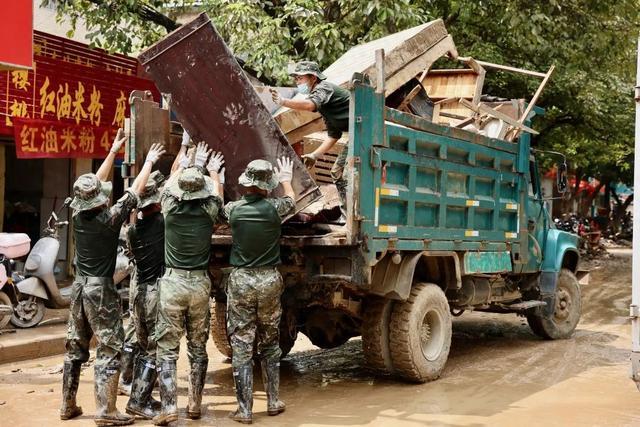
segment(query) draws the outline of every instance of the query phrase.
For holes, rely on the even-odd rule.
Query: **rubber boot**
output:
[[[68,420],[76,417],[82,415],[83,412],[81,407],[77,406],[76,401],[76,395],[78,389],[82,363],[78,362],[65,361],[63,367],[62,403],[60,411],[60,420]]]
[[[208,364],[208,360],[203,361],[196,361],[191,363],[191,368],[189,377],[188,394],[189,398],[187,410],[187,417],[194,420],[201,418],[201,406],[202,396]]]
[[[253,380],[252,361],[232,370],[235,384],[238,406],[237,410],[229,414],[229,418],[235,421],[245,424],[252,424],[253,390]]]
[[[165,426],[178,419],[177,404],[177,382],[176,361],[164,361],[159,365],[158,375],[160,388],[161,406],[161,412],[153,418],[153,423],[156,425]]]
[[[128,414],[140,417],[144,419],[151,419],[159,414],[160,410],[160,403],[154,400],[151,395],[156,382],[157,374],[155,363],[140,357],[138,357],[135,364],[134,375],[130,397],[125,410]]]
[[[95,423],[99,426],[114,426],[129,425],[134,422],[134,417],[129,415],[120,413],[116,408],[116,403],[118,387],[119,371],[117,368],[107,367],[95,367],[95,394],[96,408]]]
[[[262,360],[261,363],[263,384],[267,395],[267,412],[269,416],[275,416],[285,411],[286,407],[285,403],[279,399],[279,368],[280,364],[279,360]]]
[[[132,346],[125,344],[123,348],[121,359],[121,374],[118,386],[118,394],[129,396],[131,392],[134,368],[134,364],[138,353],[137,347]]]

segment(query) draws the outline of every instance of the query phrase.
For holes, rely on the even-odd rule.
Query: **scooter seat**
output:
[[[25,270],[30,271],[34,271],[38,269],[40,264],[41,259],[40,256],[32,253],[27,259],[25,263]]]

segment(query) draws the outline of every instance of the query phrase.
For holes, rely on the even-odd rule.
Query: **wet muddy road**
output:
[[[442,379],[431,383],[416,385],[372,377],[364,368],[360,340],[352,340],[343,347],[329,351],[316,350],[305,338],[299,339],[293,353],[283,361],[282,398],[287,402],[287,411],[279,417],[267,417],[264,392],[255,392],[254,424],[268,426],[448,426],[456,427],[509,426],[640,426],[640,393],[628,377],[629,367],[630,328],[627,317],[631,291],[631,251],[621,250],[592,273],[591,283],[583,288],[583,316],[574,337],[563,341],[543,341],[532,334],[524,320],[513,315],[466,314],[455,320],[451,354]],[[93,426],[92,368],[84,369],[78,398],[86,414],[80,419],[64,422],[58,421],[62,356],[0,366],[0,426]],[[225,416],[235,405],[230,366],[210,343],[210,363],[204,400],[206,415],[200,422],[182,420],[174,425],[236,426]],[[180,358],[180,407],[186,406],[186,356]],[[124,409],[126,397],[119,397],[118,408]],[[147,421],[136,421],[137,425],[152,425]],[[258,378],[255,388],[262,389]]]

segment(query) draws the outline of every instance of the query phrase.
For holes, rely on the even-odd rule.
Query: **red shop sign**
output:
[[[117,128],[122,127],[129,110],[128,96],[134,90],[151,90],[155,99],[159,99],[159,93],[152,81],[137,76],[137,60],[123,55],[111,55],[99,49],[91,49],[86,45],[36,31],[34,35],[34,70],[17,70],[0,72],[0,135],[15,135],[18,158],[48,157],[85,157],[98,158],[107,155],[100,144],[107,130],[114,135]],[[90,128],[96,140],[93,152],[86,150],[54,150],[47,150],[47,144],[41,145],[55,134],[60,138],[72,132],[78,138],[88,138]],[[33,145],[27,145],[27,150],[21,150],[26,124],[33,137]],[[42,132],[44,126],[50,132]]]
[[[23,119],[17,118],[14,122],[14,127],[17,157],[21,159],[44,158],[106,158],[117,130],[110,127],[98,127],[87,125],[76,126],[62,123],[42,120]],[[123,149],[119,156],[124,154]]]

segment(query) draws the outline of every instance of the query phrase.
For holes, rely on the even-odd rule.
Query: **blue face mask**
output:
[[[309,87],[306,83],[302,83],[302,84],[297,85],[298,93],[303,94],[309,94],[310,90],[309,91]]]

